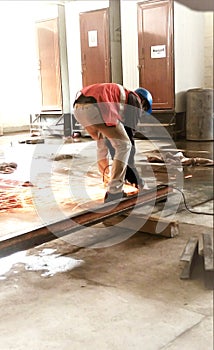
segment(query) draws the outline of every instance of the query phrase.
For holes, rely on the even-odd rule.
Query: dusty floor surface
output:
[[[213,290],[206,288],[202,261],[198,259],[190,280],[181,280],[180,275],[184,266],[180,257],[189,238],[193,236],[201,238],[202,233],[212,233],[213,224],[212,216],[191,213],[185,210],[179,193],[175,193],[173,201],[153,207],[153,213],[179,221],[179,234],[172,239],[140,232],[128,236],[119,230],[114,238],[104,240],[98,245],[87,245],[87,237],[93,236],[99,242],[100,225],[83,230],[65,240],[58,239],[25,252],[20,253],[0,259],[0,295],[1,303],[0,336],[1,350],[45,350],[49,349],[72,350],[87,349],[116,350],[159,350],[164,349],[213,350]],[[61,145],[60,140],[50,140],[44,150],[35,145],[15,144],[20,135],[13,137],[13,145],[8,143],[11,139],[0,138],[3,148],[3,155],[8,154],[7,160],[17,161],[19,166],[16,172],[7,177],[21,182],[30,180],[36,184],[33,195],[34,205],[27,205],[23,208],[1,212],[0,224],[2,236],[20,231],[63,217],[81,209],[94,198],[99,204],[105,190],[98,176],[91,176],[96,173],[95,152],[92,142],[86,140],[81,143]],[[212,167],[186,167],[182,176],[187,202],[195,211],[209,213],[213,212]],[[137,165],[142,171],[149,187],[153,186],[155,182],[166,180],[166,172],[161,170],[155,175],[150,166],[141,164],[143,157],[142,151],[150,151],[157,147],[172,147],[166,143],[151,144],[144,140],[137,140]],[[212,143],[190,143],[185,144],[185,149],[205,152],[207,158],[212,156],[211,151]],[[50,162],[50,154],[68,154],[68,148],[76,157]],[[178,179],[180,174],[170,168],[169,177]],[[77,190],[79,184],[87,192]],[[32,149],[34,154],[34,162],[32,163]],[[178,143],[176,147],[184,147]]]

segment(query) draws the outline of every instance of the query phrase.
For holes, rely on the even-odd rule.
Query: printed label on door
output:
[[[98,46],[97,35],[97,30],[91,30],[93,31],[88,31],[88,43],[89,47],[96,47]]]
[[[166,45],[158,45],[154,46],[151,46],[151,58],[165,58],[166,56]]]

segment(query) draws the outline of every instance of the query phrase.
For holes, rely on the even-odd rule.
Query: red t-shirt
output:
[[[130,91],[126,89],[120,85],[115,83],[98,83],[85,87],[80,91],[84,96],[91,97],[95,98],[96,100],[104,121],[106,125],[110,126],[117,125],[118,119],[123,121],[124,104],[126,104],[128,99],[128,95]]]

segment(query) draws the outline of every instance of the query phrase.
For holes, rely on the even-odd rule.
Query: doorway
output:
[[[36,32],[38,53],[39,67],[39,75],[41,90],[41,112],[47,112],[62,111],[62,99],[60,66],[59,47],[58,24],[58,17],[53,19],[45,20],[36,22]]]

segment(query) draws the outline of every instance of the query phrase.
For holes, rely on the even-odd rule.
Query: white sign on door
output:
[[[89,47],[96,47],[98,46],[97,35],[97,30],[91,30],[93,31],[88,31],[88,43]]]
[[[162,58],[166,57],[166,45],[158,45],[154,46],[151,46],[151,58]]]

